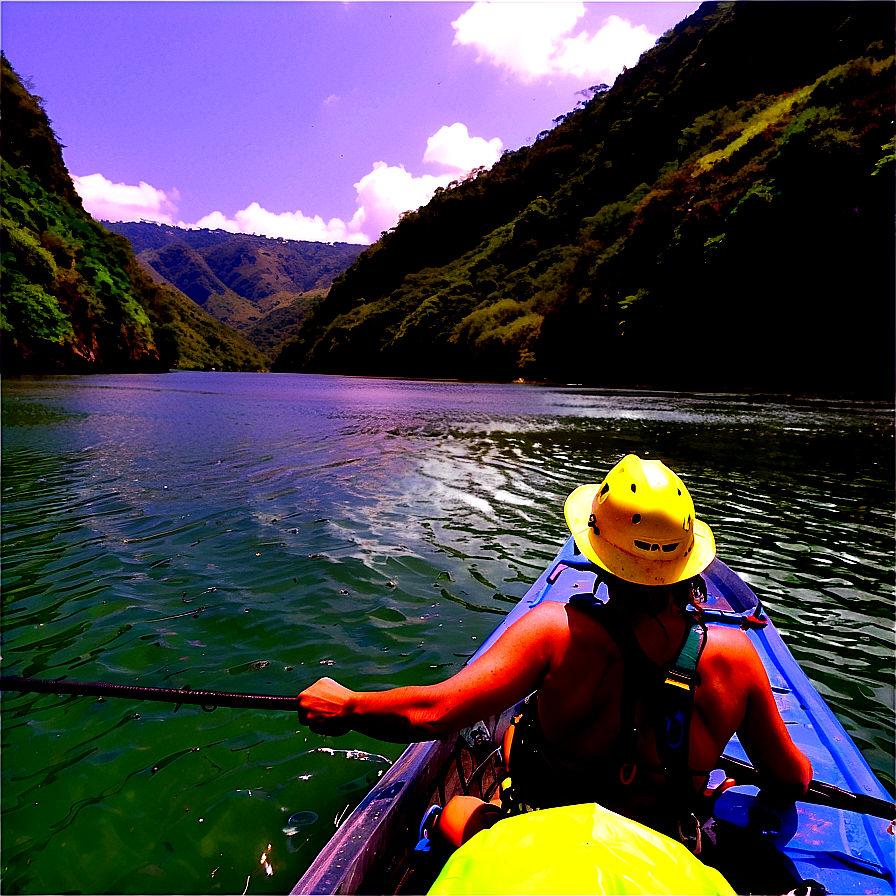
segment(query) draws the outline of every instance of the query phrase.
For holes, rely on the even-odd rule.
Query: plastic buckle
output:
[[[438,805],[432,805],[427,811],[421,823],[419,831],[419,839],[417,844],[414,848],[415,851],[428,852],[431,850],[431,843],[430,834],[434,831],[442,812],[442,807]]]
[[[755,611],[748,616],[742,617],[741,624],[741,628],[745,631],[749,629],[760,629],[765,628],[768,624],[768,619],[761,619]],[[760,609],[759,612],[763,612]]]
[[[691,675],[677,670],[673,668],[668,671],[664,684],[671,685],[689,691],[694,691],[694,681]]]

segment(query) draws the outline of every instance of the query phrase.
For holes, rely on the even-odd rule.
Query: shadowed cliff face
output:
[[[40,100],[27,91],[5,57],[2,61],[3,140],[2,145],[2,303],[0,317],[2,373],[118,372],[166,370],[171,367],[260,370],[263,358],[247,341],[196,308],[183,296],[166,287],[155,285],[139,266],[127,240],[106,230],[85,212],[63,161],[61,148]]]
[[[128,268],[134,261],[127,244],[109,234],[85,212],[64,165],[60,146],[39,100],[27,92],[4,57],[2,76],[3,135],[2,179],[3,201],[2,234],[3,293],[2,302],[2,363],[4,372],[43,372],[98,369],[139,370],[158,369],[161,364],[144,298],[132,281]]]

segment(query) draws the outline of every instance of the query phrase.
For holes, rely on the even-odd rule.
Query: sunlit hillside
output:
[[[666,34],[609,88],[596,84],[590,100],[559,120],[531,146],[507,152],[490,171],[480,171],[438,194],[363,253],[282,354],[275,369],[360,374],[546,380],[606,385],[823,391],[893,392],[894,9],[885,3],[710,3]]]
[[[192,230],[145,222],[104,223],[105,228],[129,239],[140,264],[155,282],[177,289],[218,320],[239,332],[265,354],[276,354],[285,340],[294,336],[310,312],[327,292],[333,281],[356,260],[363,247],[353,244],[300,241],[226,232],[221,230]]]

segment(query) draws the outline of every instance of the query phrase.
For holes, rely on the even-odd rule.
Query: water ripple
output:
[[[626,451],[664,459],[684,477],[725,561],[751,582],[809,675],[884,780],[893,781],[892,617],[894,474],[892,407],[855,402],[757,401],[746,397],[290,376],[173,374],[159,377],[70,377],[4,382],[2,585],[4,673],[290,695],[325,673],[353,686],[379,688],[438,680],[461,666],[549,561],[566,537],[562,502],[578,484],[598,481]],[[252,892],[290,887],[335,826],[400,750],[351,734],[337,744],[381,759],[358,762],[300,727],[291,714],[153,705],[20,694],[3,698],[4,885],[12,891],[144,892],[240,891],[262,851],[278,870],[272,882],[253,879]],[[320,820],[289,836],[289,817],[313,812]]]

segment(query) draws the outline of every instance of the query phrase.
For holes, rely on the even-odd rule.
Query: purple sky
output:
[[[298,239],[368,243],[395,224],[399,213],[426,203],[436,187],[529,142],[583,98],[576,92],[601,82],[609,84],[664,32],[697,9],[700,2],[410,2],[76,2],[3,1],[0,16],[2,47],[14,69],[42,98],[86,208],[98,219],[160,221]]]

